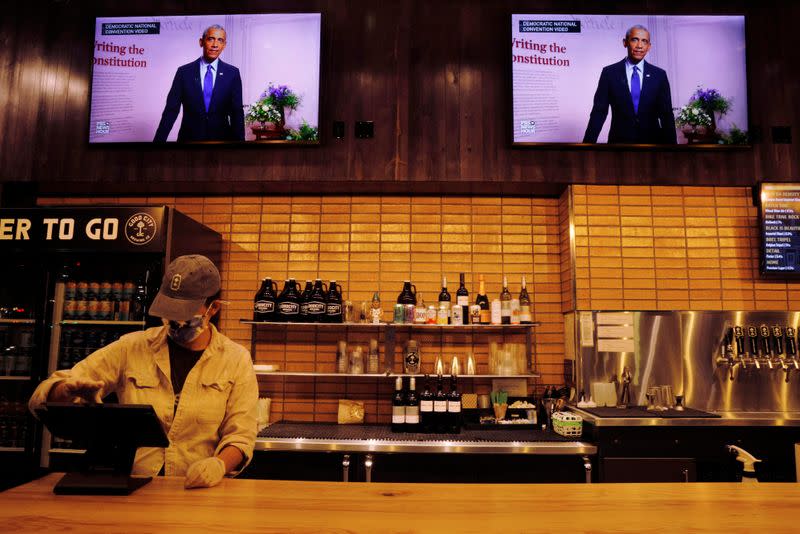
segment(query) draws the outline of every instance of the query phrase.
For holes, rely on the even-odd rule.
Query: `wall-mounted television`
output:
[[[758,197],[760,241],[760,271],[762,275],[777,277],[795,277],[800,275],[800,183],[761,183]]]
[[[511,18],[511,50],[513,118],[513,144],[518,145],[550,144],[667,145],[748,145],[748,103],[744,17],[736,15],[712,16],[636,15],[515,14]]]
[[[321,13],[283,13],[279,14],[246,14],[96,18],[91,92],[89,143],[149,143],[186,142],[238,143],[251,142],[317,143],[319,123]]]

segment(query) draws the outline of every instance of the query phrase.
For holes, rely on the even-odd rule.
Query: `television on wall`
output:
[[[797,277],[800,273],[800,183],[790,183],[761,183],[758,196],[759,202],[760,260],[760,273],[768,277]]]
[[[637,15],[513,14],[511,18],[511,51],[513,119],[513,141],[514,145],[563,144],[653,146],[687,145],[692,146],[748,145],[748,100],[746,63],[745,18],[738,15],[705,16]]]
[[[135,17],[99,17],[95,19],[95,28],[89,128],[89,143],[257,143],[318,143],[320,84],[321,13],[281,13],[277,14],[245,14]]]

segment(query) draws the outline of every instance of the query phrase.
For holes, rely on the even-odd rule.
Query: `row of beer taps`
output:
[[[798,358],[795,328],[789,326],[785,327],[776,324],[770,328],[765,323],[758,328],[751,326],[734,326],[727,329],[721,343],[721,353],[717,360],[717,366],[727,366],[729,370],[730,381],[734,380],[734,369],[739,365],[743,371],[749,368],[760,370],[762,366],[771,369],[779,368],[785,372],[785,382],[789,382],[791,369],[800,370],[800,362]],[[745,329],[749,344],[745,345]]]

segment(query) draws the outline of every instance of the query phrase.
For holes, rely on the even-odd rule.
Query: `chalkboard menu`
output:
[[[762,183],[760,188],[761,272],[764,275],[783,276],[787,277],[800,275],[800,183]]]

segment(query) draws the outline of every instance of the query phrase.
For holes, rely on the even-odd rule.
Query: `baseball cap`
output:
[[[184,321],[191,319],[205,302],[207,298],[216,294],[220,289],[221,284],[219,271],[212,261],[201,255],[186,255],[175,258],[166,268],[159,291],[150,307],[149,314],[169,320]]]

